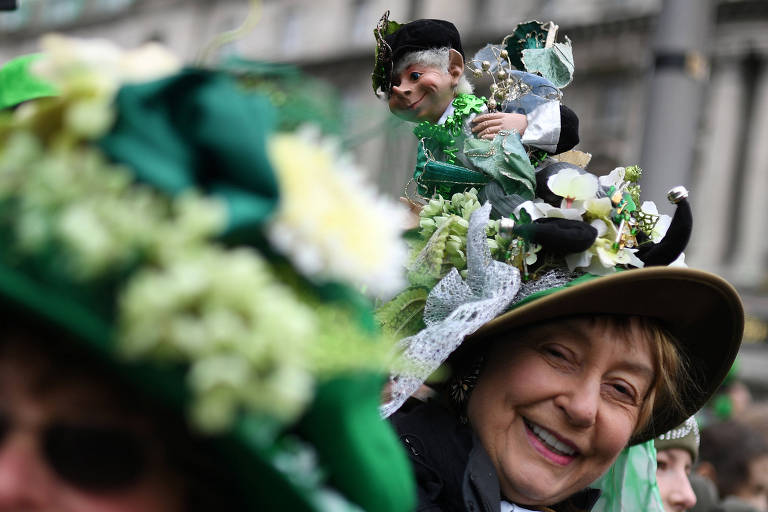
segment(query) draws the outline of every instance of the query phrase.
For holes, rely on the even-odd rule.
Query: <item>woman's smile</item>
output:
[[[554,433],[532,422],[525,418],[523,418],[526,434],[533,448],[545,458],[559,465],[565,466],[572,462],[579,454],[578,449],[573,444]]]

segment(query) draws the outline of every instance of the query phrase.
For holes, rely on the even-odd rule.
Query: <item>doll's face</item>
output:
[[[408,64],[399,74],[392,76],[392,87],[389,97],[389,107],[391,112],[402,119],[412,122],[428,121],[436,123],[440,118],[455,96],[455,91],[463,70],[463,59],[457,51],[451,49],[448,68],[443,69],[433,66],[417,63]]]

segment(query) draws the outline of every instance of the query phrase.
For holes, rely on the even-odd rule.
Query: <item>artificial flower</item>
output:
[[[549,177],[547,184],[550,190],[557,195],[563,198],[563,203],[565,208],[571,208],[573,201],[590,199],[595,197],[598,189],[598,179],[590,173],[581,173],[577,170],[572,168],[566,168]]]
[[[640,208],[643,213],[658,216],[658,220],[655,224],[653,230],[649,233],[645,233],[656,243],[660,242],[664,236],[671,223],[671,216],[664,214],[659,214],[657,207],[653,201],[644,201]]]
[[[327,140],[321,140],[316,132],[306,129],[294,134],[278,134],[273,137],[268,146],[280,187],[280,203],[277,212],[268,229],[269,240],[308,276],[318,280],[338,280],[358,283],[373,294],[385,296],[395,292],[403,286],[402,266],[406,256],[405,247],[400,237],[401,227],[405,222],[405,213],[400,206],[377,195],[362,179],[362,172],[347,158],[339,154],[334,144]]]

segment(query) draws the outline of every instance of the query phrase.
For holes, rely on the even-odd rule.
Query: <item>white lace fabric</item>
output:
[[[429,293],[424,310],[425,330],[399,341],[398,347],[402,352],[403,363],[399,372],[391,376],[391,400],[381,407],[382,416],[387,417],[396,411],[447,358],[463,341],[469,335],[506,310],[512,302],[521,286],[521,276],[517,268],[492,259],[487,245],[485,232],[491,209],[489,202],[471,215],[467,239],[467,276],[465,281],[454,267]]]

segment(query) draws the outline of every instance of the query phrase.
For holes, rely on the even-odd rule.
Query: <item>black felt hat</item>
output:
[[[420,19],[402,25],[389,21],[387,11],[381,19],[375,32],[377,42],[376,59],[373,75],[373,85],[375,93],[379,88],[384,92],[389,91],[392,73],[399,60],[408,53],[430,49],[447,47],[458,51],[463,57],[464,53],[459,33],[454,24],[446,20],[434,19]]]

